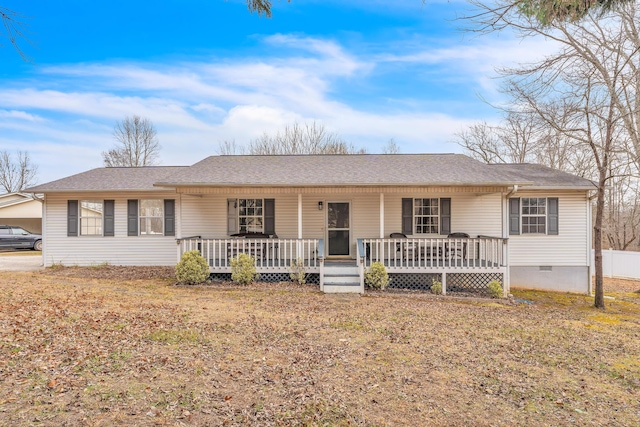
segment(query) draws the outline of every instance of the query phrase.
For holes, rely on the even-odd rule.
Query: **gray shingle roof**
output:
[[[595,190],[596,187],[593,182],[584,178],[554,169],[542,165],[534,164],[495,164],[490,166],[497,170],[502,171],[512,176],[532,182],[532,186],[526,188],[555,189],[578,189]]]
[[[126,167],[98,168],[23,190],[36,193],[43,192],[88,191],[120,191],[143,190],[161,190],[161,188],[154,187],[154,183],[179,170],[188,167],[180,166],[157,166],[153,167]]]
[[[470,185],[509,185],[514,183],[514,177],[507,175],[496,169],[461,154],[405,154],[403,155],[295,155],[273,156],[212,156],[162,179],[157,185],[180,186],[261,186],[321,186],[344,185],[449,185],[455,186]],[[526,183],[526,180],[515,179],[515,183]]]
[[[211,156],[191,166],[120,168],[99,168],[30,188],[24,191],[39,193],[73,191],[137,191],[160,190],[170,187],[189,186],[364,186],[410,186],[414,185],[455,186],[509,186],[515,184],[545,188],[593,189],[592,183],[582,178],[542,166],[529,164],[488,165],[461,154],[400,154],[396,155],[300,155],[278,156]]]

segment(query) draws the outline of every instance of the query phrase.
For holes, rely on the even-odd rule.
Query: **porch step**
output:
[[[325,274],[324,277],[324,281],[325,285],[328,284],[336,284],[355,283],[359,285],[359,274],[333,274],[329,275]]]
[[[351,275],[359,276],[358,266],[337,266],[334,265],[330,266],[324,266],[324,273],[325,277],[330,276],[353,276]]]
[[[334,264],[325,266],[323,276],[325,293],[360,293],[360,279],[358,267],[352,264],[338,265],[340,264]]]
[[[326,283],[325,281],[324,288],[324,293],[360,293],[360,286],[359,282],[332,283]]]

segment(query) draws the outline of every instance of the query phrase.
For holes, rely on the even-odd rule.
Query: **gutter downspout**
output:
[[[512,190],[506,194],[505,199],[505,203],[503,204],[505,211],[503,217],[504,222],[506,219],[505,226],[503,229],[503,237],[505,240],[503,256],[505,261],[506,268],[505,269],[504,297],[507,297],[510,293],[510,266],[508,236],[509,238],[509,198],[518,192],[518,185],[514,183]]]
[[[519,188],[517,184],[514,184],[513,188],[512,189],[509,193],[506,194],[505,198],[507,199],[516,193],[517,193],[518,189]]]

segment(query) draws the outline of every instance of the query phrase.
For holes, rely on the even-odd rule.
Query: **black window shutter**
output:
[[[440,198],[440,235],[447,235],[451,233],[451,198]]]
[[[127,222],[128,236],[138,236],[138,200],[128,200],[127,203],[128,218]]]
[[[164,199],[164,228],[165,226],[164,235],[167,236],[175,236],[175,199]]]
[[[103,236],[114,236],[114,207],[115,203],[114,200],[104,200],[103,221]]]
[[[264,199],[264,234],[271,235],[276,235],[275,228],[275,199]]]
[[[552,235],[559,235],[559,214],[558,198],[547,198],[547,219],[548,223],[547,234]]]
[[[238,199],[228,199],[227,204],[227,213],[228,231],[228,235],[232,235],[238,232],[237,222],[238,222],[237,216],[238,208]]]
[[[520,198],[509,198],[509,235],[520,235]]]
[[[406,235],[413,235],[413,199],[409,198],[402,198],[402,233]]]
[[[78,216],[79,212],[78,207],[78,200],[68,200],[68,206],[67,225],[68,231],[67,236],[78,236]]]

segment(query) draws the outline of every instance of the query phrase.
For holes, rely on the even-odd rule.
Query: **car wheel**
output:
[[[41,251],[42,249],[42,242],[43,241],[39,240],[34,243],[34,245],[33,250],[37,251]]]

